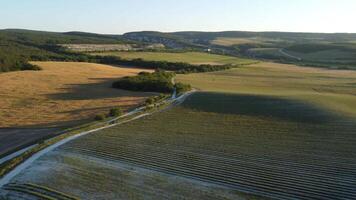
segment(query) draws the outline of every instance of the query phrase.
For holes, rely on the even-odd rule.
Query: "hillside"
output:
[[[75,61],[81,59],[80,55],[72,53],[66,52],[61,48],[56,45],[59,44],[101,44],[118,44],[123,42],[120,36],[102,35],[87,33],[74,32],[64,33],[44,32],[40,31],[18,30],[8,29],[10,30],[0,30],[0,72],[23,70],[28,68],[32,69],[26,65],[28,61],[37,61],[62,60],[60,61],[71,60]]]
[[[0,74],[0,82],[7,83],[0,85],[1,96],[0,109],[0,127],[49,126],[57,126],[65,124],[72,124],[94,118],[95,114],[105,112],[111,107],[118,105],[128,108],[134,106],[143,100],[147,94],[137,93],[113,89],[111,87],[112,82],[122,77],[135,75],[140,72],[149,70],[113,67],[106,65],[87,63],[65,62],[32,62],[32,64],[40,66],[44,70],[38,71],[25,71],[6,73]],[[32,115],[34,111],[36,111],[36,115]]]
[[[275,32],[245,32],[239,31],[217,32],[177,32],[173,33],[151,32],[147,31],[143,32],[134,32],[121,35],[105,35],[89,33],[77,32],[60,33],[24,30],[8,29],[9,30],[0,30],[0,72],[33,69],[33,66],[28,65],[28,61],[88,61],[87,57],[79,52],[83,51],[130,50],[140,50],[140,48],[131,48],[126,44],[134,44],[138,45],[143,44],[147,45],[148,50],[152,50],[157,46],[162,51],[188,51],[203,51],[210,49],[213,53],[247,57],[252,58],[273,60],[273,61],[294,63],[299,65],[303,65],[341,69],[356,69],[356,34],[293,33]],[[64,47],[77,50],[77,53],[70,51]]]
[[[65,128],[74,126],[93,121],[95,115],[108,113],[110,109],[119,106],[126,110],[141,104],[151,94],[119,90],[111,88],[111,84],[119,78],[126,76],[132,76],[142,71],[148,70],[113,67],[105,65],[87,63],[59,62],[33,62],[32,64],[40,66],[44,70],[38,71],[20,71],[0,74],[0,82],[5,84],[0,84],[0,141],[0,156],[19,147],[25,145],[45,137],[52,137]]]

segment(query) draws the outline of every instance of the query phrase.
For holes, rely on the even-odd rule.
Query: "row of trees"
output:
[[[206,64],[202,65],[195,65],[183,62],[179,62],[157,61],[148,61],[141,59],[135,59],[129,60],[114,56],[93,56],[89,58],[88,57],[88,62],[96,62],[106,64],[122,65],[133,66],[138,66],[142,68],[153,69],[161,69],[169,71],[173,71],[177,73],[196,73],[216,71],[224,70],[229,69],[233,67],[232,65],[210,65]]]

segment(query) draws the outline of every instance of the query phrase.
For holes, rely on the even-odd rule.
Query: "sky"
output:
[[[80,31],[111,34],[121,34],[127,32],[148,30],[168,32],[181,31],[225,31],[229,30],[252,31],[276,31],[299,32],[343,32],[356,33],[356,0],[0,0],[0,29],[15,28],[61,32],[72,31]]]

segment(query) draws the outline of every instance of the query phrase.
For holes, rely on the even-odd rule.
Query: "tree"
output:
[[[115,108],[112,108],[110,111],[109,115],[112,117],[117,117],[122,115],[122,113],[123,113],[121,108],[119,107]]]
[[[147,99],[145,103],[147,104],[145,105],[151,105],[155,102],[154,98],[151,97]]]

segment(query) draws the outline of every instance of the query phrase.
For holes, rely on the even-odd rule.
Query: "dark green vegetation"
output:
[[[137,76],[131,77],[125,77],[115,82],[111,85],[115,88],[135,91],[154,92],[169,93],[173,91],[174,89],[174,84],[172,83],[172,79],[175,75],[174,73],[159,71],[158,72],[150,73],[141,73]]]
[[[129,60],[114,56],[94,56],[86,55],[87,57],[86,61],[99,63],[106,64],[116,65],[137,66],[141,68],[152,69],[161,69],[170,71],[174,71],[177,73],[190,73],[207,72],[224,70],[229,69],[237,66],[233,65],[211,65],[209,64],[195,65],[183,62],[178,62],[156,61],[148,61],[141,59],[135,59]]]
[[[113,117],[117,117],[122,115],[123,113],[122,109],[119,107],[114,108],[110,109],[109,116]]]
[[[62,146],[53,156],[44,159],[53,166],[64,165],[68,168],[65,174],[53,168],[41,173],[45,177],[42,184],[73,193],[77,195],[90,194],[92,190],[116,191],[121,195],[131,192],[158,199],[165,199],[167,192],[172,196],[185,191],[177,190],[164,190],[159,193],[149,186],[153,185],[155,189],[164,187],[156,182],[140,185],[126,185],[121,188],[111,185],[115,183],[112,176],[130,181],[137,170],[127,175],[113,169],[94,168],[94,163],[108,163],[108,166],[124,165],[148,169],[167,174],[224,186],[233,192],[225,199],[238,199],[239,191],[280,199],[312,199],[316,198],[331,199],[351,199],[356,197],[356,193],[354,189],[356,169],[355,137],[356,123],[353,119],[337,115],[305,103],[281,98],[251,95],[212,93],[197,93],[187,99],[182,105],[167,111],[119,126],[88,135]],[[89,174],[98,177],[105,177],[106,184],[93,184],[92,178],[88,178]],[[81,191],[68,189],[77,187],[82,184]],[[150,172],[140,178],[145,178],[155,172]],[[48,174],[55,178],[48,179]],[[205,199],[215,194],[211,193]],[[128,186],[132,190],[125,190]],[[67,158],[62,160],[61,155]]]
[[[138,91],[151,92],[170,93],[174,91],[175,85],[172,81],[175,75],[174,73],[161,71],[156,71],[158,72],[150,73],[143,72],[138,75],[139,76],[129,77],[125,77],[115,82],[111,85],[115,88],[127,90]],[[182,90],[188,87],[183,84],[178,86],[181,91]]]
[[[157,96],[149,97],[145,102],[145,106],[150,106],[160,102],[163,100],[167,99],[170,95],[161,94]]]
[[[107,118],[106,117],[104,114],[99,114],[95,116],[94,119],[95,120],[97,121],[101,121]]]
[[[178,83],[175,84],[176,93],[179,95],[189,91],[193,89],[192,88],[190,84]]]
[[[109,113],[107,115],[103,114],[97,114],[94,118],[94,120],[99,121],[105,120],[106,118],[111,117],[118,117],[122,115],[123,113],[122,109],[119,107],[114,108],[110,109]]]

